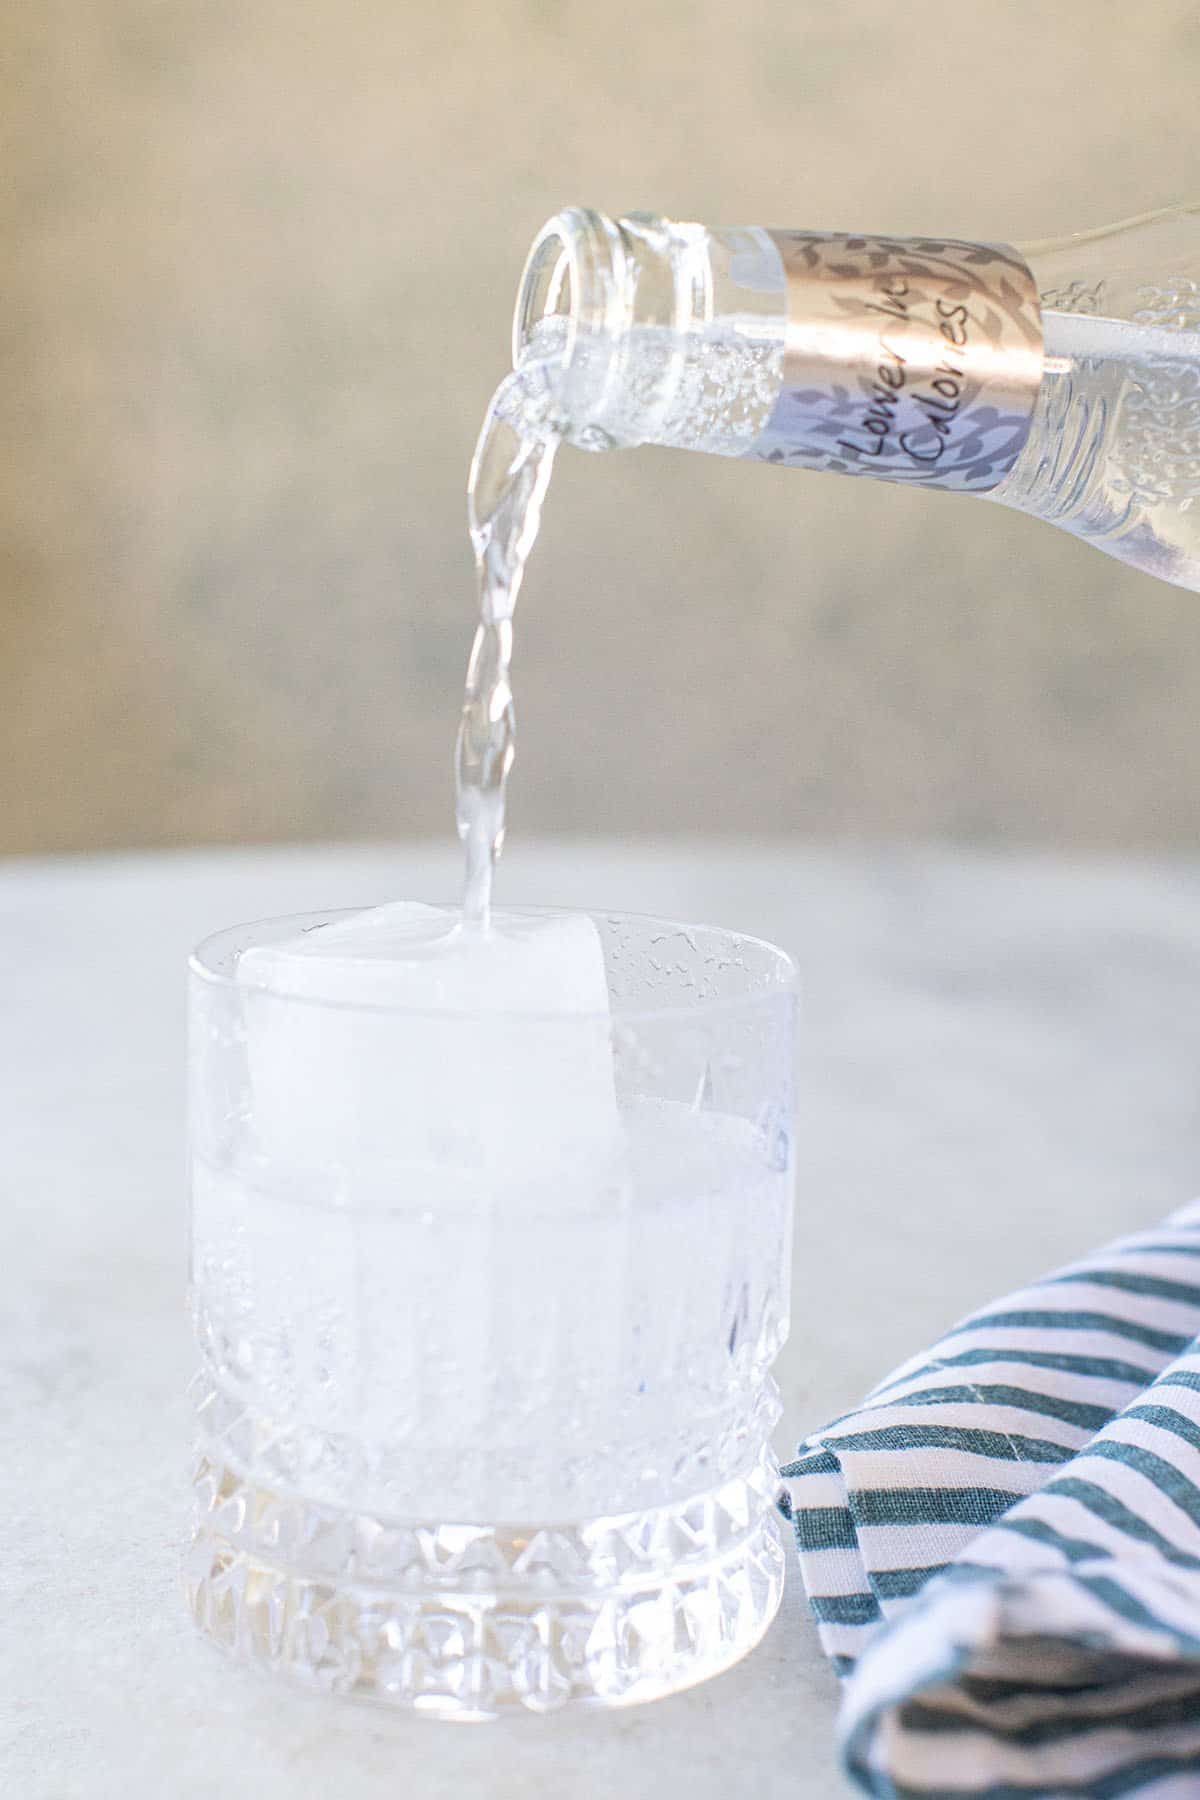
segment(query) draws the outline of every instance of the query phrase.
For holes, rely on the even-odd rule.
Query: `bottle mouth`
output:
[[[539,325],[548,318],[566,319],[562,357],[563,366],[569,363],[577,330],[575,313],[578,290],[577,258],[571,234],[565,229],[566,215],[559,215],[547,222],[536,237],[528,255],[520,281],[513,321],[512,352],[514,368],[520,363]]]
[[[519,285],[513,325],[513,366],[520,362],[544,321],[561,321],[555,355],[563,368],[571,364],[581,332],[591,338],[615,338],[623,323],[628,257],[616,220],[590,208],[572,207],[552,217],[534,239]]]

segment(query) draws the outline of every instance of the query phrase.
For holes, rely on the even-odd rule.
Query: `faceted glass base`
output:
[[[221,1646],[320,1688],[457,1720],[481,1720],[521,1711],[546,1712],[568,1704],[624,1706],[681,1690],[730,1667],[759,1641],[780,1605],[784,1562],[775,1509],[778,1466],[766,1449],[747,1472],[708,1492],[657,1509],[545,1528],[436,1524],[403,1525],[314,1505],[258,1487],[201,1454],[195,1480],[200,1513],[187,1575],[188,1601],[199,1626]]]

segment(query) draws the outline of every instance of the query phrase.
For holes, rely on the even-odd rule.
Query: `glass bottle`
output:
[[[1200,204],[1169,208],[1112,227],[1021,247],[744,227],[721,230],[640,213],[619,219],[572,208],[550,220],[534,242],[521,283],[514,322],[514,361],[536,356],[554,363],[561,431],[587,450],[657,444],[978,494],[1057,524],[1107,553],[1184,587],[1200,586]]]

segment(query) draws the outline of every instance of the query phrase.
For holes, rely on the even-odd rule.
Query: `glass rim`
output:
[[[252,994],[290,1006],[309,1007],[336,1013],[391,1015],[434,1021],[492,1021],[571,1028],[583,1024],[642,1024],[669,1020],[704,1019],[798,996],[800,987],[799,966],[784,948],[755,934],[720,926],[674,920],[658,915],[615,909],[514,905],[495,909],[499,917],[548,918],[588,917],[594,922],[651,926],[682,935],[704,932],[764,952],[770,969],[761,987],[742,994],[689,1003],[657,1003],[646,1006],[612,1006],[604,1010],[559,1011],[416,1006],[354,999],[331,999],[238,980],[236,957],[228,970],[215,966],[215,954],[226,955],[241,938],[241,950],[260,943],[265,929],[295,926],[297,933],[315,921],[331,921],[374,910],[372,905],[307,910],[292,914],[273,915],[228,926],[204,936],[187,956],[189,978],[211,988]],[[459,914],[458,904],[443,901],[430,903],[450,915]]]

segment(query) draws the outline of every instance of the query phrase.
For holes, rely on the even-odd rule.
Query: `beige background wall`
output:
[[[650,0],[611,8],[572,0],[359,0],[45,0],[5,8],[3,550],[0,680],[0,848],[11,850],[448,830],[450,748],[472,605],[461,490],[478,415],[506,360],[510,298],[528,240],[545,215],[570,200],[710,219],[1028,237],[1081,227],[1199,192],[1200,7],[1171,0],[996,0],[988,7],[921,0]],[[1154,583],[999,507],[663,453],[563,458],[521,610],[514,829],[926,834],[1092,844],[1195,843],[1200,834],[1200,598]]]

